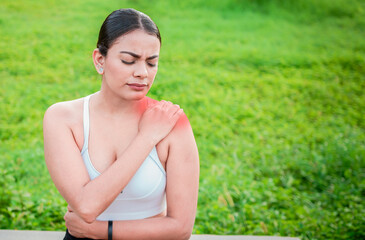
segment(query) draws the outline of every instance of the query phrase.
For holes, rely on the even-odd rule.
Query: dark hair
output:
[[[97,47],[102,55],[106,56],[108,50],[112,45],[117,38],[134,30],[140,29],[144,31],[149,34],[154,35],[158,38],[161,45],[161,38],[159,30],[155,23],[151,19],[150,17],[145,14],[134,9],[129,8],[127,9],[121,9],[113,11],[104,21],[101,27],[97,44]]]

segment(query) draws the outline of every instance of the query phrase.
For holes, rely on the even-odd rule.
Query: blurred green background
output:
[[[63,216],[67,205],[55,188],[48,174],[43,155],[42,118],[47,107],[56,102],[79,98],[100,90],[100,78],[93,67],[91,55],[96,44],[99,28],[107,15],[115,9],[131,7],[146,13],[156,22],[162,32],[162,47],[158,75],[149,96],[172,101],[183,107],[192,124],[200,153],[201,169],[199,203],[194,233],[298,236],[304,239],[365,239],[365,233],[365,57],[365,0],[270,0],[158,1],[136,0],[125,1],[69,0],[50,1],[1,0],[0,8],[0,229],[64,230]]]

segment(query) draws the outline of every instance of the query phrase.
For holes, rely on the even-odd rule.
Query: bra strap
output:
[[[89,103],[90,95],[84,98],[83,113],[83,123],[84,137],[84,141],[83,148],[81,152],[82,153],[88,148],[89,132]]]
[[[156,146],[154,146],[148,157],[152,158],[152,159],[155,163],[160,169],[163,174],[166,175],[166,172],[160,161],[160,159],[159,159],[157,151]]]

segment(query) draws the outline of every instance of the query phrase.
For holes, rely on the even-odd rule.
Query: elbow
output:
[[[181,224],[178,228],[177,233],[178,233],[177,237],[178,235],[177,239],[185,240],[189,240],[191,238],[193,227],[193,225],[189,224]]]
[[[91,210],[94,209],[86,204],[79,206],[75,208],[75,211],[80,218],[87,223],[91,224],[92,223],[96,220],[97,214],[95,213],[96,212]]]
[[[90,224],[94,222],[96,219],[97,215],[94,210],[93,212],[92,209],[93,208],[84,207],[80,209],[80,216],[85,222]]]
[[[85,222],[89,224],[93,223],[96,219],[96,216],[89,214],[84,214],[82,215],[81,216],[81,217]]]
[[[182,231],[181,236],[182,236],[181,239],[184,240],[189,240],[191,237],[192,233],[192,229],[186,229]]]
[[[72,211],[75,211],[80,218],[85,222],[91,224],[89,223],[93,223],[101,212],[98,211],[98,202],[94,200],[90,200],[91,198],[84,195],[85,194],[80,194],[74,203]]]
[[[180,239],[185,240],[189,240],[191,238],[192,232],[184,232],[181,237]]]
[[[70,211],[75,211],[80,218],[85,222],[90,224],[91,223],[95,222],[97,217],[104,211],[103,206],[105,205],[104,200],[100,198],[96,198],[91,195],[85,187],[84,187],[80,189],[80,194],[79,194],[75,197],[73,202],[68,204],[72,206],[72,210]]]

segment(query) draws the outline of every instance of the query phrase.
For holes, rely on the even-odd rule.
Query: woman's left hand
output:
[[[87,223],[74,212],[72,210],[68,205],[68,210],[64,216],[65,224],[70,234],[75,237],[80,238],[87,238],[88,233],[90,233],[91,227],[90,229],[91,224]]]

